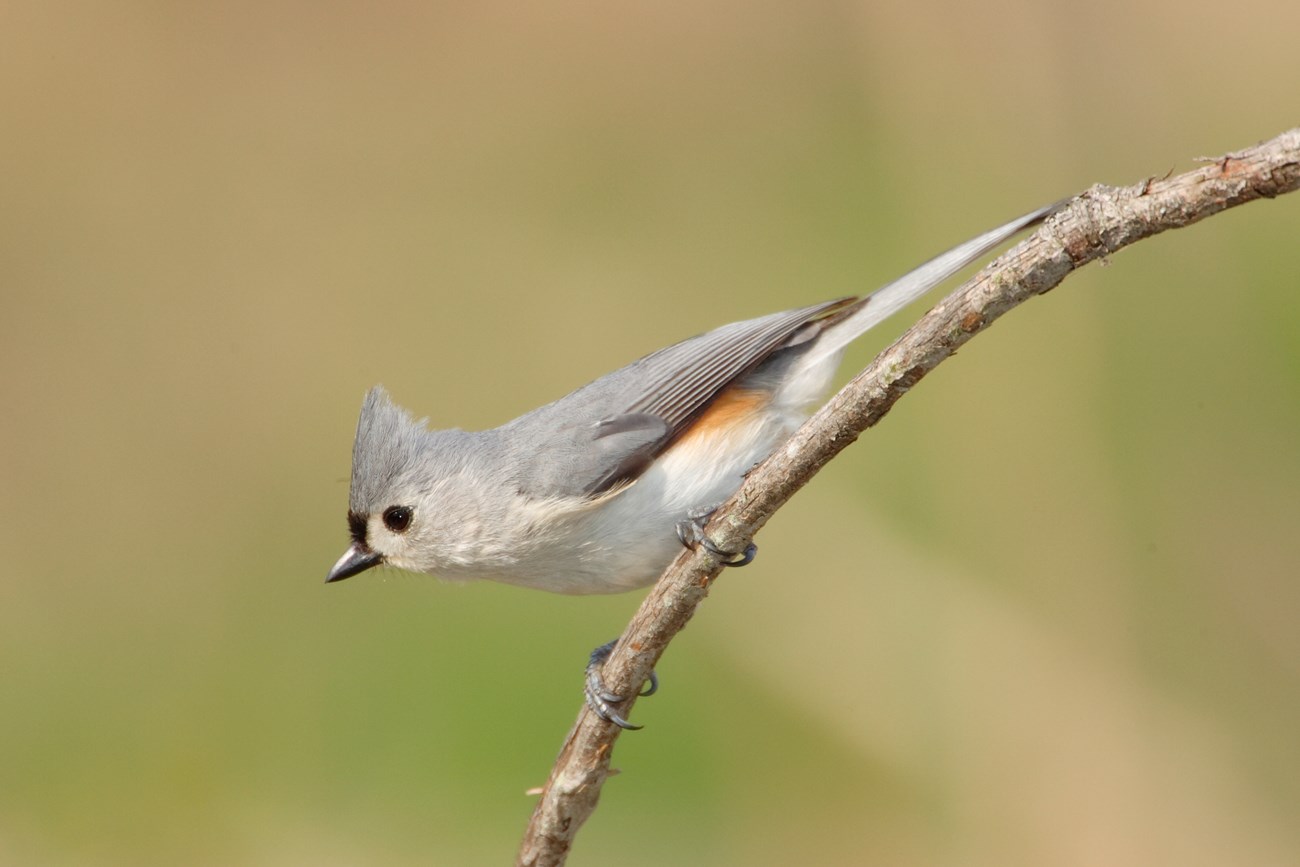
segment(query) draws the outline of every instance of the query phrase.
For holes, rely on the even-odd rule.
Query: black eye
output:
[[[412,507],[402,506],[393,506],[386,509],[383,513],[383,521],[390,530],[396,533],[402,533],[408,528],[413,512]]]

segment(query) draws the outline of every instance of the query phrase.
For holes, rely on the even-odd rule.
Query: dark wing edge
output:
[[[657,419],[664,425],[660,436],[641,441],[584,491],[592,498],[633,481],[704,413],[728,386],[751,371],[791,340],[803,326],[833,315],[858,302],[857,297],[848,297],[727,325],[657,351],[633,363],[642,382],[641,396],[629,404],[623,413],[608,418],[597,427],[616,432],[623,428],[620,418]],[[644,429],[645,425],[638,423],[630,427]]]

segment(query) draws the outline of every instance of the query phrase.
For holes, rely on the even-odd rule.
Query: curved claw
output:
[[[718,547],[701,534],[698,544],[723,561],[724,565],[734,568],[738,568],[748,565],[756,558],[757,546],[752,542],[748,544],[743,552],[738,553],[726,551]]]
[[[584,691],[590,705],[597,711],[596,704],[607,703],[618,703],[625,700],[625,696],[607,691],[596,669],[592,667],[587,670]]]
[[[610,705],[623,701],[624,697],[612,693],[604,689],[603,684],[596,670],[592,667],[588,669],[584,692],[585,697],[588,707],[600,718],[615,725],[624,730],[639,730],[644,726],[632,724],[624,717],[615,711]]]
[[[599,714],[602,719],[615,725],[625,731],[635,731],[643,729],[643,725],[632,724],[624,718],[611,710],[604,714]]]
[[[600,668],[611,653],[617,641],[612,641],[597,648],[592,652],[586,670],[584,685],[584,697],[589,708],[600,718],[615,725],[624,730],[640,730],[644,726],[632,724],[609,705],[624,702],[628,697],[607,690],[600,675]],[[652,671],[647,682],[647,686],[636,695],[643,697],[655,694],[660,684],[656,673]]]
[[[723,550],[708,539],[704,532],[704,525],[715,509],[701,512],[692,512],[688,519],[678,522],[675,527],[676,535],[683,546],[692,549],[701,547],[720,559],[726,566],[737,568],[747,565],[753,561],[757,552],[757,546],[752,542],[748,544],[743,552],[738,553]]]

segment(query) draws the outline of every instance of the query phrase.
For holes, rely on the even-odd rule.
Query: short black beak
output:
[[[345,552],[330,570],[326,578],[326,583],[340,581],[358,574],[381,563],[383,559],[381,555],[354,543]]]

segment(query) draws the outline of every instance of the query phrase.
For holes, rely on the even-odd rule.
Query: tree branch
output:
[[[1195,171],[1120,188],[1097,185],[1081,194],[1034,233],[943,300],[838,393],[770,457],[750,473],[738,492],[711,518],[706,534],[722,550],[741,551],[774,513],[826,463],[887,414],[897,400],[941,362],[1012,307],[1054,288],[1073,270],[1149,236],[1191,224],[1233,206],[1294,191],[1300,186],[1300,127],[1251,148],[1212,160]],[[598,717],[584,706],[558,757],[529,824],[516,863],[530,867],[563,864],[577,831],[596,806],[620,729]],[[631,696],[645,682],[672,637],[684,627],[723,567],[719,560],[702,549],[682,552],[642,603],[604,667],[604,681],[613,692]]]

